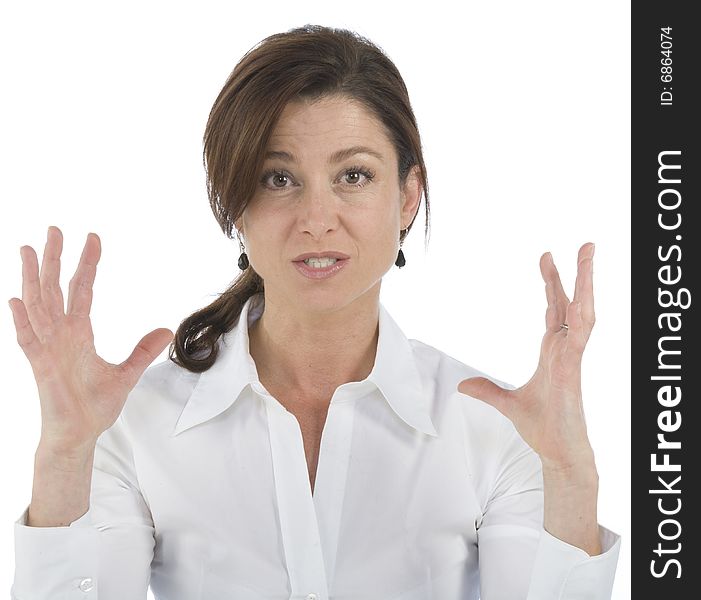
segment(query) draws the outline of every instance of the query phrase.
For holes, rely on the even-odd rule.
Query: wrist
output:
[[[541,460],[544,482],[549,482],[553,484],[572,485],[591,487],[598,487],[598,473],[594,458],[593,452],[590,448],[583,451],[571,459],[565,462],[557,461],[553,461],[540,457]]]
[[[64,471],[77,471],[85,469],[92,465],[96,443],[95,441],[80,443],[73,443],[55,442],[41,439],[35,453],[35,463],[37,466],[53,468]]]

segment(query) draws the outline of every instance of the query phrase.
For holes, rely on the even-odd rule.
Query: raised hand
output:
[[[19,344],[31,365],[40,396],[42,426],[40,444],[46,444],[56,451],[71,451],[93,445],[101,433],[116,421],[131,391],[145,370],[169,343],[174,335],[170,330],[162,328],[154,330],[143,337],[126,360],[119,364],[108,363],[96,354],[90,316],[96,270],[101,252],[100,238],[95,234],[88,235],[77,269],[69,284],[66,311],[59,281],[63,237],[59,228],[50,226],[48,232],[40,274],[36,252],[30,245],[20,248],[22,260],[22,299],[13,298],[9,301]]]
[[[582,403],[581,382],[581,363],[584,350],[595,322],[593,290],[593,264],[594,244],[588,243],[579,248],[578,265],[573,301],[568,300],[550,252],[540,258],[540,268],[545,284],[547,302],[546,329],[542,342],[536,371],[526,384],[514,390],[506,390],[481,377],[463,380],[458,386],[459,391],[490,404],[511,420],[521,436],[540,456],[543,466],[555,470],[575,470],[580,465],[593,465],[593,453],[588,439]]]

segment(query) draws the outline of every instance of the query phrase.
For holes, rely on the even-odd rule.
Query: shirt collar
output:
[[[265,393],[258,376],[255,364],[249,352],[248,327],[262,314],[264,306],[264,292],[259,292],[248,299],[243,306],[237,323],[231,330],[220,337],[218,357],[207,371],[202,372],[179,418],[172,435],[177,435],[187,429],[217,416],[236,402],[245,388],[249,385],[258,392]],[[436,437],[437,433],[430,416],[430,404],[416,363],[411,344],[380,301],[378,342],[375,362],[372,370],[364,382],[373,383],[397,415],[414,429]]]

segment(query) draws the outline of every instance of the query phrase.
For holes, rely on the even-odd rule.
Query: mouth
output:
[[[320,269],[328,267],[334,264],[342,259],[330,257],[315,258],[308,258],[297,262],[302,262],[311,268]]]
[[[349,261],[349,257],[344,258],[331,256],[308,256],[300,260],[293,261],[294,265],[301,274],[311,279],[324,279],[334,275],[340,271]]]
[[[326,250],[328,251],[316,252],[308,252],[299,255],[292,260],[296,263],[303,262],[308,266],[320,268],[342,260],[346,260],[350,258],[348,255],[334,250]]]

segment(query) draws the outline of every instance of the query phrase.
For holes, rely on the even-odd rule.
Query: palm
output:
[[[128,381],[120,367],[103,360],[95,351],[93,334],[90,319],[67,315],[55,322],[50,336],[44,336],[42,351],[33,359],[32,368],[36,380],[41,402],[43,429],[42,435],[47,438],[70,440],[80,439],[82,432],[99,432],[113,423],[120,413],[130,388]]]
[[[536,371],[526,384],[514,390],[506,390],[483,378],[470,378],[459,383],[458,390],[482,400],[496,408],[511,420],[521,436],[539,455],[543,463],[558,467],[570,466],[592,451],[587,436],[582,404],[581,383],[581,362],[583,353],[595,321],[593,294],[593,244],[585,244],[579,250],[574,298],[571,303],[564,291],[556,268],[549,253],[544,254],[540,261],[541,272],[546,284],[547,309],[546,314],[546,329],[542,342]],[[569,328],[561,327],[565,322]]]

